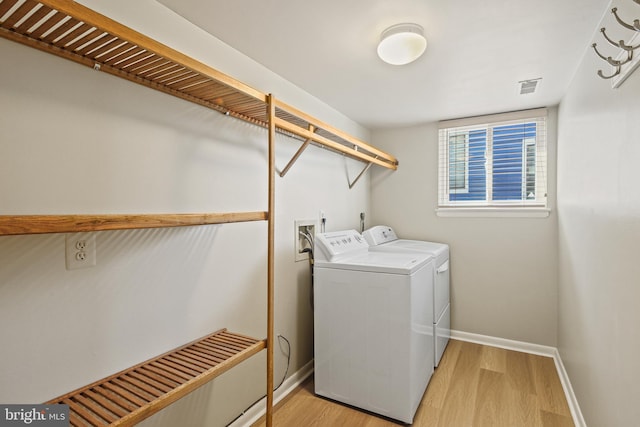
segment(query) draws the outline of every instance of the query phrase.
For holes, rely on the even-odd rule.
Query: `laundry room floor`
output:
[[[451,340],[440,363],[431,380],[414,419],[413,426],[428,427],[434,426],[453,427],[497,427],[506,426],[557,427],[574,426],[566,399],[552,358],[513,351],[466,342]],[[313,377],[301,385],[276,406],[273,417],[274,425],[279,427],[342,426],[391,427],[405,424],[349,407],[315,395]],[[252,426],[261,427],[266,424],[263,418]]]

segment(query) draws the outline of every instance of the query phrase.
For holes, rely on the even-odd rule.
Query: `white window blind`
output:
[[[496,208],[547,207],[547,173],[546,108],[509,113],[440,122],[439,130],[439,208],[454,208],[459,207],[476,208],[489,207]]]

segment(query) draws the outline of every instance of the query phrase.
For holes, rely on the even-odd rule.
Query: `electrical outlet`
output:
[[[79,269],[91,267],[96,265],[96,245],[95,234],[90,232],[85,233],[79,233],[67,234],[65,239],[66,269],[69,270]]]
[[[310,243],[307,239],[307,235],[313,242],[313,238],[315,235],[316,225],[316,221],[312,220],[296,220],[294,223],[295,254],[295,262],[300,261],[309,260],[309,253],[303,251],[308,248],[313,249]]]

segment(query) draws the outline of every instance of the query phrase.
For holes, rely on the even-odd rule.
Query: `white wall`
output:
[[[63,234],[0,237],[0,403],[43,402],[223,327],[260,338],[266,336],[266,222],[171,229],[97,232],[97,267],[71,271],[65,269]],[[267,131],[201,107],[0,38],[0,134],[0,214],[219,212],[267,209]],[[316,219],[321,208],[328,217],[327,229],[358,227],[360,212],[369,210],[368,176],[349,191],[346,176],[355,177],[361,165],[312,146],[283,179],[276,178],[276,332],[285,335],[292,344],[291,374],[312,358],[312,313],[310,307],[310,278],[308,262],[294,262],[293,219]],[[239,70],[248,83],[264,91],[284,94],[280,98],[364,139],[368,132],[327,106],[180,19],[154,1],[90,3],[115,9],[135,28],[138,17],[141,28],[177,45],[197,40],[197,49],[227,66],[228,71]],[[265,360],[264,352],[145,422],[155,426],[225,425],[265,392]],[[277,139],[277,167],[282,168],[300,144],[280,135]],[[286,368],[286,354],[276,346],[275,377],[278,383]]]
[[[570,87],[560,106],[559,117],[558,161],[559,265],[559,330],[558,347],[587,423],[591,427],[637,425],[640,418],[639,364],[640,342],[638,330],[640,323],[640,265],[638,261],[640,237],[640,192],[638,188],[638,160],[640,156],[640,72],[636,71],[619,89],[611,89],[610,83],[596,76],[597,69],[606,70],[605,64],[588,50]]]
[[[555,206],[555,111],[552,107],[549,118],[549,196],[552,212],[550,218],[453,218],[436,216],[438,179],[438,135],[437,122],[408,128],[375,131],[372,138],[373,145],[394,153],[399,160],[399,170],[394,173],[378,170],[372,171],[372,215],[368,225],[385,224],[395,228],[400,237],[444,242],[450,244],[451,264],[451,284],[452,328],[456,330],[552,346],[556,346],[557,314],[557,228]]]

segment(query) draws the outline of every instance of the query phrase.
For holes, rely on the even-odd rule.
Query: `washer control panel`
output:
[[[321,251],[325,255],[327,260],[331,261],[342,255],[353,253],[359,251],[368,251],[369,246],[365,239],[355,230],[347,230],[345,231],[329,232],[316,234],[315,239],[316,247],[320,247]],[[317,249],[315,252],[317,257],[318,254]]]

